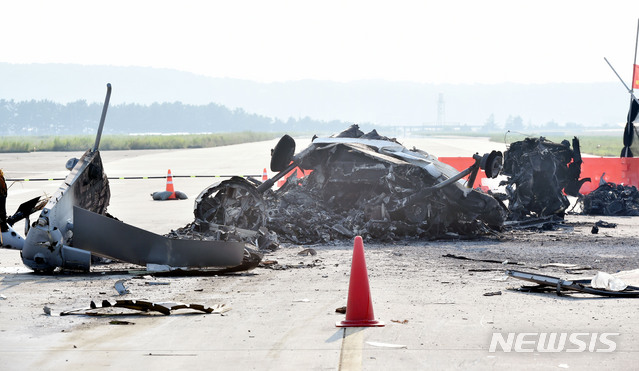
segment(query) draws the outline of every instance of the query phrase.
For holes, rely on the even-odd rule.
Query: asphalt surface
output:
[[[156,277],[139,273],[140,267],[124,264],[97,266],[88,274],[36,275],[23,266],[18,251],[0,249],[0,364],[3,370],[48,369],[182,369],[186,368],[280,370],[319,369],[411,370],[434,369],[635,369],[639,356],[639,321],[635,313],[638,299],[602,298],[579,294],[561,297],[553,293],[526,293],[510,290],[526,283],[504,277],[505,270],[511,268],[564,277],[591,277],[599,269],[612,273],[637,268],[638,217],[604,218],[619,225],[594,235],[589,232],[597,217],[567,215],[566,224],[553,231],[516,231],[476,241],[409,241],[385,245],[364,241],[367,271],[375,318],[386,323],[384,327],[342,329],[335,326],[345,317],[335,310],[347,304],[353,241],[343,241],[332,245],[284,246],[264,258],[278,263],[243,273],[222,276]],[[103,151],[104,170],[111,177],[164,175],[169,167],[175,175],[261,174],[275,141],[217,148],[170,151]],[[175,189],[186,193],[190,200],[157,202],[149,194],[165,188],[164,179],[112,180],[109,213],[128,223],[162,235],[193,220],[193,200],[203,188],[221,178],[175,178]],[[123,299],[193,303],[211,306],[224,304],[229,310],[222,314],[198,314],[184,309],[168,316],[157,314],[136,314],[101,316],[59,315],[63,311],[88,307],[90,302]],[[0,154],[0,166],[8,178],[64,177],[66,160],[82,153],[32,153],[28,154]],[[582,333],[585,348],[570,342],[559,352],[543,352],[524,342],[522,352],[488,351],[494,334]],[[404,143],[441,156],[463,156],[504,148],[481,139],[432,138]],[[8,211],[32,196],[53,193],[61,182],[26,182],[14,183],[9,190]],[[490,263],[450,258],[447,254],[519,264]],[[130,293],[120,296],[113,286],[122,279]],[[613,352],[599,335],[609,332],[615,346]],[[552,263],[564,263],[587,269],[569,271]],[[310,246],[317,255],[299,255]],[[114,319],[132,324],[113,324]],[[536,334],[523,339],[534,342]],[[301,140],[297,150],[306,146]]]

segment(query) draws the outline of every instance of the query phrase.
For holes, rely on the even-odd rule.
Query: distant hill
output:
[[[435,122],[439,119],[449,123],[482,125],[492,113],[498,125],[503,125],[508,116],[521,116],[525,125],[541,126],[550,121],[561,124],[572,123],[587,126],[618,125],[624,122],[629,102],[628,94],[619,83],[599,83],[587,84],[565,83],[528,85],[507,83],[490,85],[486,84],[457,85],[378,81],[357,81],[345,83],[309,80],[272,83],[260,83],[243,80],[212,78],[174,70],[136,67],[90,66],[58,64],[16,64],[0,63],[0,99],[21,101],[35,99],[64,103],[82,100],[89,102],[103,102],[106,82],[113,84],[112,104],[126,103],[148,105],[153,103],[176,102],[193,105],[206,105],[213,103],[233,109],[240,108],[247,112],[285,121],[289,118],[309,118],[326,121],[338,120],[358,123],[367,122],[380,125],[418,125]],[[444,105],[438,106],[439,94],[443,94]],[[444,109],[438,116],[439,107]]]

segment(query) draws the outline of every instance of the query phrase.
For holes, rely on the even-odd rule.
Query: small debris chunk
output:
[[[502,292],[500,291],[497,291],[493,292],[487,292],[482,295],[484,296],[495,296],[502,295]]]
[[[602,220],[600,220],[596,222],[595,225],[602,228],[616,228],[618,224],[614,223],[610,223]]]
[[[313,256],[317,255],[317,251],[311,248],[307,248],[299,252],[298,255],[301,255],[306,256],[311,255]]]
[[[117,281],[114,286],[119,295],[123,295],[128,294],[131,292],[129,290],[125,288],[124,283],[127,280],[122,279]]]
[[[134,322],[119,320],[111,320],[109,323],[109,324],[114,325],[132,325],[136,324]]]
[[[407,319],[403,320],[392,320],[391,318],[391,322],[402,324],[407,324],[409,321]]]

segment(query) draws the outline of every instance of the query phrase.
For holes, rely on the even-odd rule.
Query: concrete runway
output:
[[[549,262],[575,263],[593,262],[607,269],[629,269],[637,266],[637,218],[618,218],[619,227],[593,240],[588,231],[595,217],[575,216],[571,228],[545,234],[523,232],[513,237],[478,241],[413,241],[390,244],[364,243],[375,317],[386,323],[386,327],[341,329],[334,326],[345,317],[334,310],[346,305],[353,242],[316,246],[317,256],[299,256],[302,246],[286,246],[264,257],[289,267],[282,270],[259,268],[247,273],[223,276],[166,278],[133,275],[124,270],[140,268],[123,264],[116,273],[99,266],[90,274],[35,275],[22,266],[18,251],[0,250],[0,362],[3,370],[48,369],[185,369],[328,370],[519,369],[633,369],[639,358],[639,322],[634,313],[637,299],[566,298],[548,294],[526,294],[506,290],[523,283],[502,280],[504,267],[500,264],[476,263],[442,258],[443,254],[527,262],[520,268],[566,277],[563,268],[538,268]],[[110,176],[163,176],[170,167],[174,175],[198,175],[259,174],[268,165],[270,150],[276,141],[206,149],[163,151],[102,151],[105,172]],[[193,221],[193,200],[204,187],[221,179],[209,178],[175,178],[175,189],[187,193],[189,200],[160,202],[151,200],[150,193],[165,189],[165,180],[112,180],[109,212],[125,222],[161,234]],[[616,352],[596,352],[603,344],[582,352],[488,352],[492,335],[496,333],[551,332],[619,333]],[[90,301],[114,300],[119,298],[227,305],[233,309],[224,314],[129,315],[122,317],[58,316],[61,311],[88,306]],[[64,177],[66,160],[82,153],[32,153],[28,154],[0,154],[0,166],[8,178]],[[466,156],[504,147],[480,138],[468,139],[433,138],[401,141],[440,156]],[[10,187],[8,209],[11,213],[19,203],[42,192],[53,193],[61,182],[21,182]],[[114,288],[114,283],[123,278],[130,293],[120,297]],[[113,319],[127,320],[134,325],[111,325]],[[52,309],[52,316],[43,313],[44,306]],[[308,144],[302,140],[298,144],[298,152]],[[580,241],[592,241],[589,251]],[[498,291],[502,294],[493,297],[482,294]]]

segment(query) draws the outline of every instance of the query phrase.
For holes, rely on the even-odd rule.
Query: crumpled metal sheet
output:
[[[575,137],[572,141],[572,148],[566,139],[560,144],[541,138],[528,138],[511,144],[505,153],[502,174],[508,176],[508,180],[502,183],[506,188],[506,199],[508,200],[509,220],[520,220],[530,217],[544,217],[552,215],[563,217],[570,203],[566,195],[579,196],[579,190],[585,181],[590,181],[589,178],[579,179],[582,163],[579,144],[579,140]]]
[[[421,151],[409,151],[394,140],[380,136],[375,132],[365,134],[351,129],[336,136],[344,139],[354,135],[363,143],[318,141],[313,142],[317,149],[300,163],[300,168],[314,170],[301,180],[292,175],[280,189],[266,192],[263,197],[266,203],[266,226],[277,233],[281,240],[305,244],[350,239],[357,235],[380,241],[388,241],[409,238],[477,237],[500,229],[504,219],[504,210],[497,200],[481,191],[469,189],[457,183],[438,189],[430,188],[444,179],[441,169],[449,167],[432,156],[427,156]],[[374,147],[375,142],[386,141],[387,150],[383,151],[382,147]]]
[[[624,185],[611,183],[604,183],[595,190],[584,196],[583,201],[583,214],[590,215],[621,216],[639,216],[639,192],[635,186]]]

